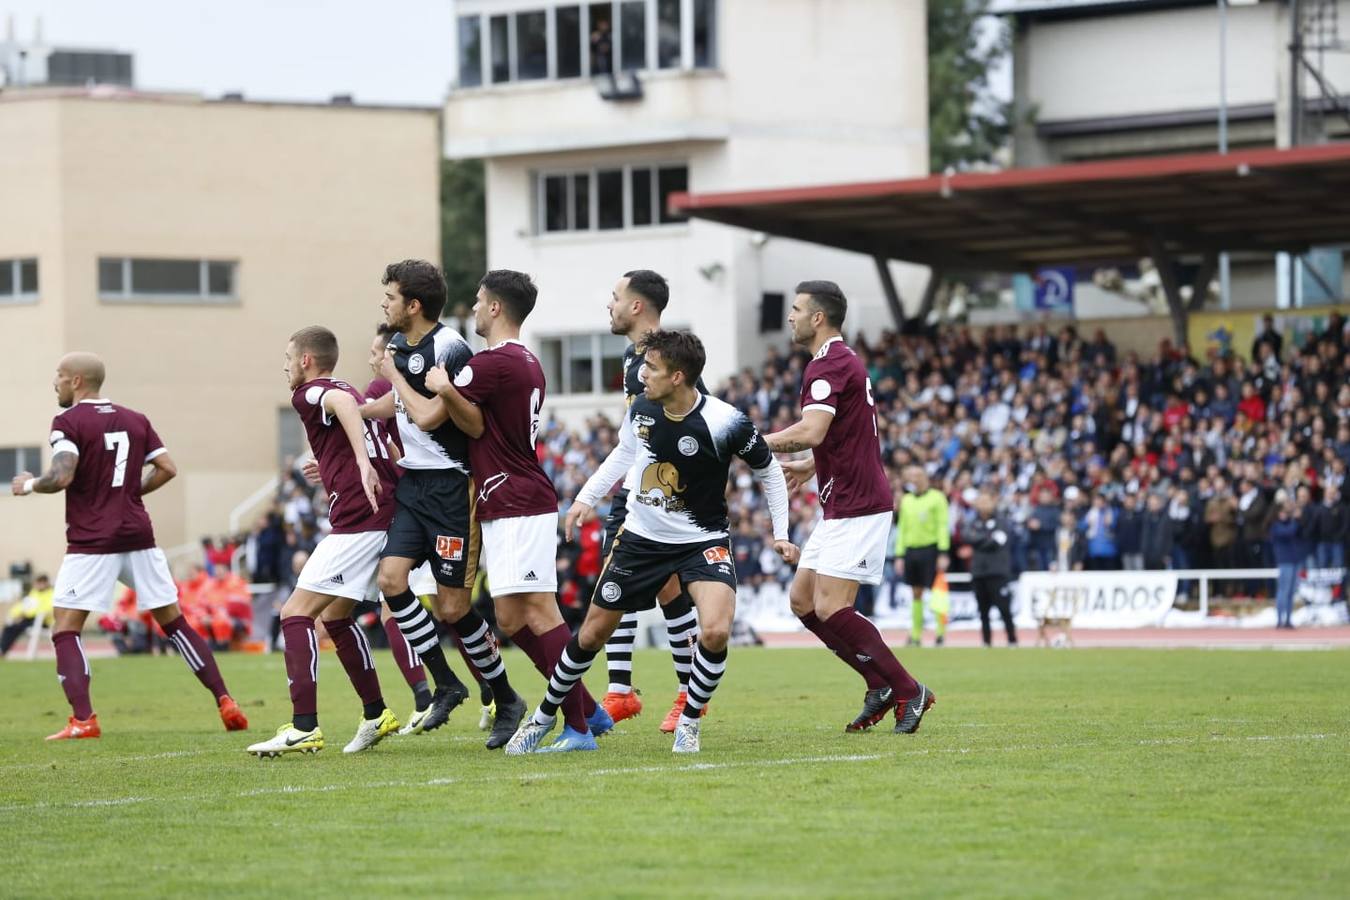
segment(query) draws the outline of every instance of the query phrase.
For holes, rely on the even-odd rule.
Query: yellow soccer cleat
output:
[[[356,753],[369,749],[378,743],[385,737],[398,731],[401,725],[390,709],[385,708],[382,713],[377,719],[369,720],[363,719],[359,725],[357,732],[351,742],[343,748],[343,753],[348,754]]]
[[[279,727],[273,738],[249,746],[246,751],[256,755],[260,758],[274,758],[287,753],[316,753],[324,748],[323,734],[319,728],[306,732],[296,729],[292,722]]]

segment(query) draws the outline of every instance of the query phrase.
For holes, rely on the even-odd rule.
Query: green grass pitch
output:
[[[93,698],[106,735],[100,740],[44,744],[69,714],[50,663],[0,662],[0,811],[5,851],[0,896],[232,895],[237,896],[555,895],[574,896],[1345,896],[1350,890],[1350,652],[925,650],[905,652],[906,662],[940,698],[917,736],[842,733],[861,700],[861,682],[823,650],[736,649],[704,729],[701,755],[677,759],[657,726],[672,696],[668,655],[644,650],[635,661],[648,712],[605,737],[598,753],[510,758],[483,750],[476,706],[461,708],[442,731],[414,738],[391,738],[364,755],[344,757],[360,709],[333,653],[322,655],[320,709],[328,750],[263,762],[242,751],[289,718],[282,656],[220,656],[223,673],[253,722],[246,735],[224,733],[204,691],[177,658],[94,660]],[[402,718],[411,697],[385,652],[378,659],[387,699]],[[543,684],[518,652],[509,651],[510,672],[533,703]],[[587,680],[603,691],[602,670]]]

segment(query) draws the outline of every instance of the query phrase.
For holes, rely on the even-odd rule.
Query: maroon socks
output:
[[[352,617],[324,622],[325,627],[334,644],[339,659],[364,706],[364,718],[369,719],[377,718],[385,707],[371,649],[365,634]]]
[[[875,669],[901,700],[910,699],[918,693],[918,684],[903,667],[887,645],[874,625],[852,607],[847,607],[831,615],[824,624],[860,663]]]
[[[284,655],[293,709],[293,725],[301,730],[310,731],[317,725],[303,726],[317,721],[317,698],[318,646],[313,619],[306,616],[287,616],[280,621],[284,637],[285,649]]]
[[[814,612],[810,612],[798,617],[804,626],[814,634],[837,656],[862,676],[865,681],[868,691],[884,687],[887,683],[876,668],[859,660],[854,652],[835,634],[833,630],[818,618]]]
[[[511,635],[511,639],[531,660],[541,675],[548,677],[557,663],[571,636],[565,625],[560,625],[543,635],[536,635],[526,626]],[[585,702],[580,694],[585,690],[584,685],[578,684],[576,689],[569,691],[560,708],[567,726],[584,735],[588,730]],[[561,631],[562,643],[558,644],[556,638]],[[592,698],[592,712],[594,702]]]
[[[90,671],[87,659],[84,653],[79,633],[75,631],[62,631],[53,634],[52,639],[55,648],[58,677],[76,719],[87,720],[93,713],[89,697]]]
[[[179,653],[198,679],[213,695],[217,702],[228,693],[209,645],[188,623],[181,615],[169,623],[161,626],[165,634],[174,644]]]

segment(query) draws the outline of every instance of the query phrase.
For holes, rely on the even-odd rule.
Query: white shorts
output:
[[[512,594],[557,591],[556,565],[558,516],[554,513],[533,516],[496,519],[482,522],[481,562],[486,573],[491,594],[494,598]]]
[[[321,540],[304,566],[297,581],[297,587],[311,592],[361,601],[366,598],[378,568],[380,555],[385,543],[386,533],[382,531],[331,534]]]
[[[880,585],[894,515],[888,511],[866,516],[819,520],[802,550],[798,568],[812,570],[824,575],[871,585]]]
[[[54,589],[54,606],[96,612],[112,611],[116,583],[120,581],[135,589],[138,611],[148,611],[169,605],[178,601],[178,591],[169,569],[165,555],[161,549],[157,547],[143,550],[109,554],[66,554],[59,569]]]

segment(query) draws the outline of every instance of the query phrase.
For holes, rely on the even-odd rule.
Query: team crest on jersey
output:
[[[730,554],[728,548],[720,546],[709,548],[704,550],[703,555],[708,564],[713,565],[730,562]]]
[[[658,461],[649,464],[643,472],[638,493],[635,499],[644,505],[660,507],[668,512],[682,511],[686,506],[678,496],[685,491],[686,485],[681,482],[681,477],[678,469],[673,463]]]
[[[686,456],[693,456],[698,452],[699,446],[697,441],[694,437],[686,435],[680,438],[677,444],[680,453]]]
[[[603,584],[601,588],[601,596],[605,601],[613,603],[620,599],[622,595],[622,591],[620,587],[617,583],[610,581]]]
[[[408,369],[411,374],[416,375],[423,373],[425,365],[425,358],[420,354],[411,354],[408,360]]]
[[[437,535],[436,548],[437,555],[446,560],[463,561],[464,542],[463,538],[441,535]]]

